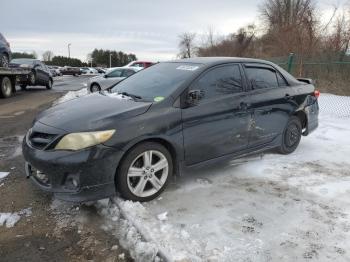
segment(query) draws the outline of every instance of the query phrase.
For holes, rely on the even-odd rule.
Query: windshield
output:
[[[174,63],[168,62],[166,63],[160,63],[139,72],[133,75],[114,86],[110,91],[114,93],[126,93],[140,97],[144,100],[153,101],[160,101],[169,96],[173,92],[199,68],[203,65],[199,64],[189,63]]]
[[[10,63],[19,64],[23,64],[32,65],[34,61],[35,60],[27,59],[14,59],[10,61],[12,62]]]

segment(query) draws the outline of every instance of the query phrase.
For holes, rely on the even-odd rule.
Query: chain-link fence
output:
[[[335,117],[346,118],[350,117],[350,97],[344,96],[340,96],[329,94],[321,94],[319,98],[319,102],[320,112],[322,114],[330,115]]]
[[[350,57],[347,56],[343,57],[339,56],[334,56],[343,60],[341,61],[335,61],[331,59],[323,57],[316,58],[310,59],[305,59],[297,55],[291,54],[288,56],[280,57],[276,57],[267,59],[279,65],[288,71],[296,77],[304,77],[314,79],[318,88],[323,92],[332,93],[342,95],[350,95]]]

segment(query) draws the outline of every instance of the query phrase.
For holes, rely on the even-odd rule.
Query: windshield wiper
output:
[[[142,97],[134,94],[131,94],[127,92],[120,92],[117,94],[119,94],[130,97],[134,99],[142,99]]]

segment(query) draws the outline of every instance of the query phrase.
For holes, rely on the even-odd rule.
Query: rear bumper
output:
[[[25,137],[23,144],[23,154],[26,161],[25,168],[27,177],[31,178],[35,185],[45,191],[54,193],[57,198],[68,201],[81,202],[101,199],[115,195],[115,177],[118,164],[122,156],[122,152],[106,146],[100,145],[83,150],[73,152],[69,151],[48,151],[35,149],[28,144]]]
[[[319,108],[317,100],[310,105],[306,107],[305,106],[305,111],[307,118],[307,124],[306,129],[303,134],[304,135],[306,136],[307,135],[314,131],[318,126],[319,123],[318,118],[319,112]]]

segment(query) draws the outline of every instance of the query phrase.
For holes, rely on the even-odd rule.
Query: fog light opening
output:
[[[79,179],[76,174],[75,176],[71,174],[67,176],[65,183],[65,187],[70,190],[77,190],[80,186]]]

